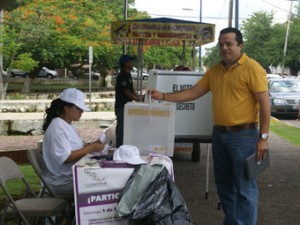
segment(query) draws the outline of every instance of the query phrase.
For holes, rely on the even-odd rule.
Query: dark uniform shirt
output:
[[[133,93],[133,82],[130,73],[126,73],[125,71],[121,71],[118,75],[116,80],[115,93],[115,109],[124,108],[124,105],[128,102],[133,101],[125,95],[125,91],[128,90],[132,93]]]

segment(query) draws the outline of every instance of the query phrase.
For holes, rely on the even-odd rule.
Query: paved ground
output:
[[[271,133],[270,135],[269,144],[271,160],[271,166],[258,177],[258,183],[260,190],[259,206],[258,221],[257,225],[300,225],[300,174],[299,170],[300,160],[300,147],[294,146],[289,143],[285,140]],[[223,217],[222,211],[217,209],[217,204],[218,200],[212,175],[212,162],[210,157],[209,195],[208,199],[205,199],[205,169],[207,152],[204,145],[201,152],[201,159],[200,163],[191,163],[187,160],[178,159],[174,159],[176,181],[187,204],[194,221],[194,225],[220,225]]]
[[[260,189],[259,212],[257,225],[300,225],[300,174],[299,170],[300,160],[300,147],[292,145],[285,140],[271,133],[269,141],[269,145],[271,156],[271,167],[269,168],[258,177],[258,182]],[[194,225],[221,225],[223,216],[222,210],[217,210],[217,204],[218,200],[213,179],[212,166],[212,161],[210,156],[209,191],[208,199],[205,199],[206,187],[205,183],[206,172],[207,144],[201,144],[201,158],[200,162],[190,162],[190,154],[186,153],[176,153],[173,159],[174,160],[175,180],[186,202],[193,219]],[[41,136],[0,136],[0,152],[14,150],[24,150],[36,147],[36,142],[42,138]],[[88,129],[84,128],[79,130],[84,139],[92,139],[97,137],[101,129]],[[299,125],[300,121],[295,121],[295,125]]]

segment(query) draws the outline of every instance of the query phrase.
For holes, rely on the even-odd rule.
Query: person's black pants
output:
[[[124,122],[124,108],[119,108],[121,109],[116,109],[115,112],[117,120],[116,131],[116,146],[117,148],[121,146],[122,144],[123,146],[123,138]]]

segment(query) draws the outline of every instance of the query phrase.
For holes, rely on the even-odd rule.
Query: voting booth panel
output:
[[[175,103],[175,122],[175,136],[184,135],[194,136],[195,135],[211,135],[213,126],[212,112],[211,101],[211,96],[210,92],[198,99],[192,101]],[[199,80],[203,77],[204,73],[202,72],[180,71],[172,71],[154,70],[150,70],[149,75],[147,89],[151,89],[154,88],[162,92],[175,92],[183,90],[192,87]]]
[[[124,144],[133,145],[138,147],[142,155],[147,155],[150,153],[154,153],[169,156],[173,156],[174,148],[174,139],[175,117],[175,108],[174,104],[144,103],[129,102],[125,105],[124,116]]]
[[[176,103],[175,108],[175,152],[179,154],[189,152],[191,151],[192,161],[196,162],[200,161],[200,143],[211,143],[211,137],[213,125],[212,106],[212,98],[210,92],[205,95],[195,100],[187,102],[180,102]],[[179,91],[187,89],[196,84],[203,76],[205,72],[178,71],[150,70],[149,75],[147,89],[151,89],[154,88],[166,93]]]

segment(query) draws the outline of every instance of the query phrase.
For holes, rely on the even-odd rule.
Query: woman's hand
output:
[[[89,153],[102,151],[104,148],[105,147],[105,143],[99,142],[101,141],[96,141],[98,142],[94,142],[87,145],[87,146],[89,149]]]

